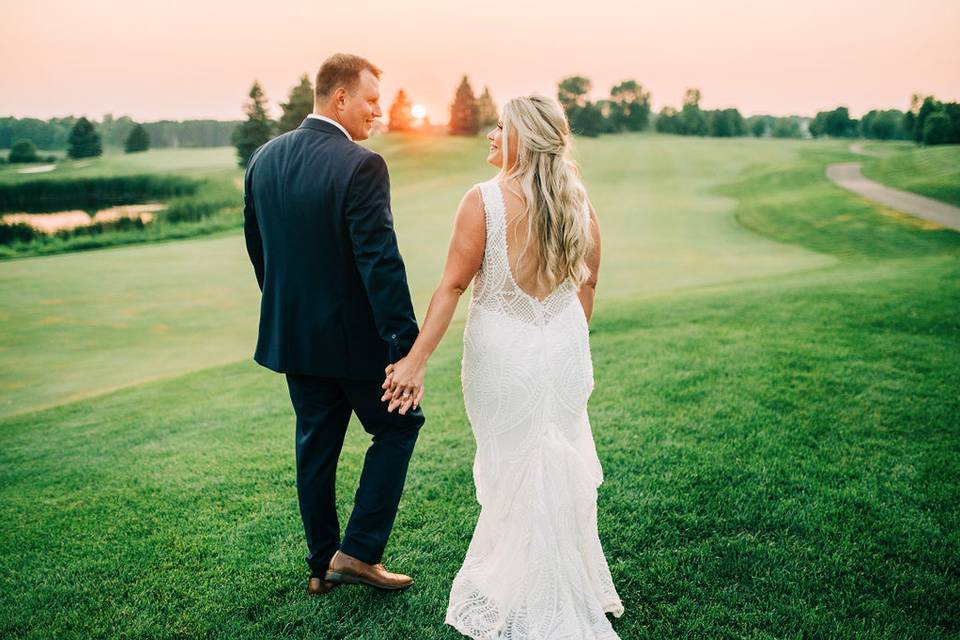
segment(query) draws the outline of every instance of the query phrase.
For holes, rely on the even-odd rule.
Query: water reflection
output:
[[[4,224],[24,223],[43,233],[53,233],[63,230],[67,230],[103,222],[111,222],[123,218],[138,219],[145,223],[149,223],[153,218],[155,213],[163,209],[164,205],[160,203],[145,203],[143,204],[123,205],[100,210],[92,216],[83,210],[73,210],[50,213],[20,213],[4,214],[0,220]]]

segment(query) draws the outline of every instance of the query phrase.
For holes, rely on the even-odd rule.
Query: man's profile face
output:
[[[380,94],[378,78],[369,70],[363,69],[356,87],[353,93],[344,91],[338,100],[337,108],[341,122],[354,140],[363,140],[368,139],[375,119],[381,117],[382,113],[379,103]]]

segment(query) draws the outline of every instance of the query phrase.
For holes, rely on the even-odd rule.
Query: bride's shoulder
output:
[[[483,195],[482,191],[483,187],[486,183],[477,183],[467,189],[462,198],[459,207],[460,211],[466,211],[466,213],[479,213],[481,216],[483,212]]]

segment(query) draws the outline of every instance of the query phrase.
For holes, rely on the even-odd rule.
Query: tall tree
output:
[[[856,137],[859,127],[858,122],[849,117],[849,111],[847,107],[839,107],[831,111],[824,111],[818,112],[810,126],[810,133],[816,137],[826,136],[835,137]]]
[[[313,110],[314,104],[314,91],[310,80],[307,74],[303,74],[300,79],[299,84],[292,88],[289,94],[288,102],[280,104],[283,113],[277,123],[278,134],[296,129]]]
[[[916,142],[924,142],[926,135],[925,122],[927,118],[934,113],[942,110],[942,104],[932,96],[926,96],[919,107],[916,118],[914,130],[914,138]],[[937,128],[938,135],[942,128],[939,124]]]
[[[639,131],[647,128],[650,114],[650,93],[644,90],[642,86],[634,80],[625,80],[611,89],[611,107],[609,117],[614,130],[627,131]]]
[[[857,130],[856,122],[850,118],[848,107],[839,107],[827,113],[826,122],[826,134],[833,137],[854,137]]]
[[[915,139],[916,118],[923,101],[923,95],[919,93],[914,93],[911,97],[911,101],[909,109],[903,115],[901,126],[908,139]]]
[[[952,141],[953,137],[953,128],[949,116],[942,110],[930,113],[924,120],[924,124],[923,145],[931,145],[946,144]]]
[[[960,103],[954,102],[951,102],[943,104],[943,113],[947,116],[951,123],[951,127],[953,135],[949,142],[955,144],[960,142]]]
[[[588,96],[592,86],[590,80],[581,76],[572,76],[562,79],[558,86],[558,100],[563,107],[567,112],[569,118],[573,109],[585,107],[588,101]]]
[[[499,119],[498,110],[488,87],[484,87],[484,89],[477,101],[478,115],[478,124],[481,130],[485,130],[494,126],[498,123]]]
[[[478,118],[478,109],[477,100],[465,74],[456,92],[455,97],[450,109],[450,133],[457,135],[474,135],[479,131]]]
[[[707,135],[709,128],[706,115],[700,110],[699,103],[701,97],[701,92],[695,88],[690,88],[685,91],[683,101],[683,105],[679,117],[680,132],[686,135]]]
[[[131,130],[125,142],[125,149],[126,153],[130,153],[148,151],[150,144],[150,140],[145,128],[140,124],[136,124]]]
[[[591,137],[595,137],[604,132],[606,123],[600,108],[597,104],[588,101],[584,106],[574,108],[570,120],[570,126],[573,133],[584,136]]]
[[[95,129],[92,123],[84,117],[80,117],[76,122],[68,137],[68,155],[72,158],[95,157],[102,155],[102,146],[100,136]]]
[[[239,166],[245,167],[254,151],[271,138],[274,124],[267,114],[266,107],[266,98],[262,88],[258,81],[254,81],[248,95],[250,99],[244,109],[248,119],[240,124],[234,131],[232,138],[233,143],[237,150]]]
[[[400,89],[389,111],[389,120],[388,127],[389,131],[395,131],[400,132],[409,131],[413,128],[412,105],[403,89]]]

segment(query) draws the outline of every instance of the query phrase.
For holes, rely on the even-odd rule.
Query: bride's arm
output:
[[[381,400],[389,400],[388,412],[399,406],[399,413],[404,414],[412,406],[416,409],[423,395],[423,380],[427,361],[438,345],[450,324],[460,297],[468,287],[481,265],[485,242],[485,221],[481,197],[478,188],[472,188],[464,195],[457,212],[446,261],[441,279],[431,298],[426,315],[418,336],[406,357],[386,367],[387,378],[382,387],[387,390]],[[403,392],[410,393],[409,397],[401,404]]]
[[[580,287],[578,295],[588,323],[592,317],[601,253],[601,242],[599,224],[592,204],[588,201],[591,222],[590,227],[593,244],[592,250],[587,257],[587,265],[590,271],[590,276]]]

